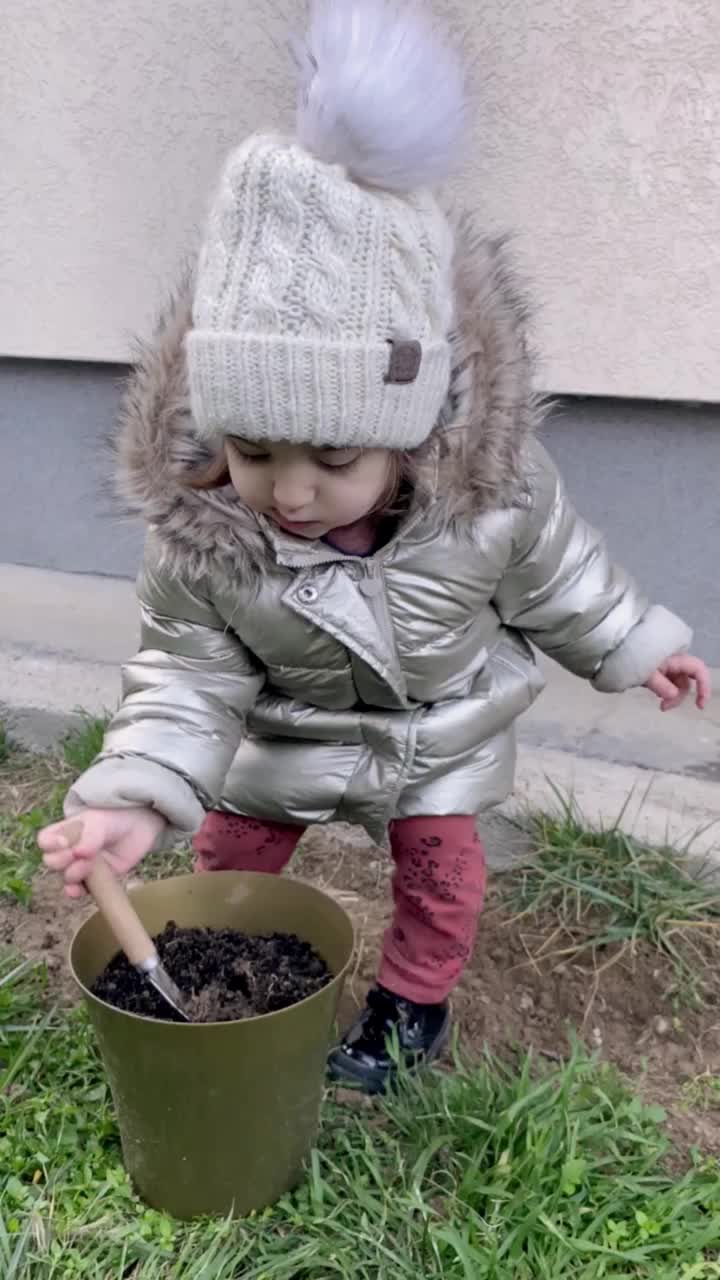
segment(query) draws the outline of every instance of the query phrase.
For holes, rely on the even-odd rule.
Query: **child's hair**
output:
[[[377,515],[383,518],[397,517],[407,510],[413,490],[413,478],[414,468],[411,454],[396,450],[388,450],[390,466],[387,486],[370,514]],[[190,489],[206,491],[222,488],[232,483],[224,447],[222,444],[207,463],[188,472],[184,478],[184,482]]]

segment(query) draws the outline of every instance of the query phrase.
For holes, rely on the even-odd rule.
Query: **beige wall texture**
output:
[[[470,61],[475,121],[459,193],[476,207],[490,232],[514,231],[521,267],[534,283],[542,386],[552,392],[720,401],[720,0],[451,0],[437,0],[437,9],[453,28]],[[224,153],[250,129],[289,122],[292,102],[291,71],[285,48],[287,30],[304,12],[299,0],[0,0],[0,354],[124,361],[132,334],[148,335],[154,313],[186,257],[194,253],[208,193]]]

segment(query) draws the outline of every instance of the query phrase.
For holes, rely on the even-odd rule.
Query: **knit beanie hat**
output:
[[[447,395],[450,377],[449,336],[453,320],[452,237],[447,221],[428,186],[448,174],[463,122],[462,77],[454,57],[415,10],[388,0],[317,0],[306,39],[296,50],[301,76],[295,138],[254,134],[228,157],[211,211],[199,267],[187,353],[195,430],[205,439],[232,434],[251,441],[288,442],[323,447],[417,448],[431,433]]]

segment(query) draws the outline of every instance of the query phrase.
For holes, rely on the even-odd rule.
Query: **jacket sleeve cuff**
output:
[[[155,847],[163,847],[180,839],[187,839],[199,829],[205,817],[205,810],[192,786],[178,773],[156,762],[145,759],[118,756],[101,759],[78,778],[66,796],[64,808],[67,817],[73,816],[85,808],[120,808],[143,807],[151,808],[163,816],[171,829],[162,833]]]
[[[644,685],[656,669],[670,657],[688,650],[692,641],[692,631],[680,618],[662,606],[652,606],[632,629],[618,648],[611,652],[604,661],[592,682],[597,691],[605,693],[616,693]]]

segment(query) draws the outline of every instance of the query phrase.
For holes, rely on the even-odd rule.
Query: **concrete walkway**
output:
[[[615,822],[654,842],[668,842],[720,863],[720,672],[716,672],[714,701],[703,716],[688,704],[672,714],[661,715],[653,698],[640,689],[619,697],[602,696],[550,663],[544,663],[549,688],[521,722],[516,795],[503,811],[509,816],[555,805],[554,790],[574,796],[587,821]],[[117,705],[119,663],[136,648],[138,629],[133,585],[127,581],[0,565],[0,711],[17,737],[32,748],[47,749],[75,721],[77,709],[98,713]]]

